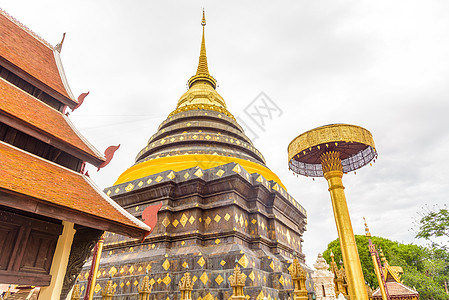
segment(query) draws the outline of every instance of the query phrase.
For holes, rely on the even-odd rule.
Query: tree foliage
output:
[[[438,207],[440,206],[435,206],[431,209],[427,207],[425,208],[423,213],[420,213],[420,219],[415,222],[418,228],[416,235],[417,238],[422,238],[431,241],[436,244],[435,239],[435,238],[444,237],[449,238],[449,210],[446,205],[442,208]],[[437,244],[440,247],[447,250],[449,246],[446,244]]]
[[[382,249],[384,254],[391,266],[401,266],[405,272],[402,276],[403,283],[411,287],[415,287],[420,294],[420,299],[448,300],[449,296],[445,293],[444,286],[444,281],[449,279],[449,253],[441,248],[435,247],[425,247],[409,244],[403,244],[380,237],[373,236],[371,238],[377,249]],[[374,268],[368,248],[368,241],[367,237],[360,235],[356,235],[355,237],[363,272],[365,279],[373,289],[378,287],[377,279],[374,272]],[[322,254],[329,264],[331,262],[330,251],[332,250],[336,263],[342,260],[339,238],[329,243],[327,250]]]

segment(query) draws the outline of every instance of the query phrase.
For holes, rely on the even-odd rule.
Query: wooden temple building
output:
[[[188,90],[179,100],[176,107],[160,125],[158,130],[138,154],[134,165],[122,173],[114,185],[105,189],[106,194],[136,217],[142,217],[143,211],[149,207],[161,207],[153,234],[142,242],[116,234],[106,236],[95,290],[97,298],[101,297],[103,287],[111,279],[116,289],[114,299],[134,299],[141,282],[147,275],[152,288],[151,299],[176,300],[181,297],[177,284],[188,269],[193,283],[192,300],[227,300],[232,294],[231,277],[237,264],[245,280],[244,299],[284,299],[293,296],[293,282],[288,270],[296,254],[300,263],[304,265],[304,255],[302,251],[302,235],[306,229],[307,219],[306,211],[287,191],[281,180],[267,167],[263,156],[254,146],[234,117],[227,109],[225,100],[217,93],[217,81],[210,75],[207,62],[204,31],[205,19],[203,14],[203,31],[198,68],[195,75],[188,80]],[[79,277],[81,288],[85,286],[89,268],[87,263]]]
[[[60,59],[61,44],[52,46],[5,12],[0,10],[0,222],[0,283],[40,286],[39,299],[65,299],[93,246],[104,231],[141,239],[150,232],[151,228],[127,212],[108,197],[83,173],[86,163],[102,168],[108,160],[92,146],[75,128],[65,113],[65,109],[74,109],[80,104],[70,91]]]

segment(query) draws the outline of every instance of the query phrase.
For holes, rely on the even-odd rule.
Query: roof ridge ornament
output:
[[[206,24],[205,11],[203,8],[202,22],[201,20],[202,30],[202,40],[201,44],[199,60],[196,74],[188,80],[188,84],[189,88],[196,82],[202,81],[210,84],[215,89],[217,84],[215,79],[210,75],[208,68],[207,58],[206,54],[205,37],[205,26]]]
[[[54,49],[60,53],[61,53],[62,48],[64,40],[65,40],[66,33],[64,31],[63,36],[61,42],[57,44],[54,48]]]

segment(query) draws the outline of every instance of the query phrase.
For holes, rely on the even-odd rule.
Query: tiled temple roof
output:
[[[59,54],[52,46],[5,12],[0,9],[0,56],[5,60],[31,76],[58,93],[75,105],[77,102],[74,98],[66,81],[65,75],[60,61]]]
[[[97,228],[104,230],[109,230],[135,236],[139,236],[136,232],[142,236],[150,231],[149,227],[134,217],[108,197],[86,176],[45,160],[2,142],[0,142],[0,163],[2,171],[0,178],[0,192],[12,193],[30,197],[37,202],[48,206],[55,207],[55,211],[61,208],[71,211],[71,217],[76,219],[78,214],[88,215],[91,222],[102,221],[115,227]],[[38,204],[21,207],[21,209],[42,214],[43,209]],[[48,216],[58,219],[63,218],[56,212],[53,216]],[[92,224],[84,224],[75,220],[79,224],[92,227]],[[127,233],[126,228],[130,230],[133,234]],[[116,230],[120,226],[123,230]]]
[[[0,78],[0,93],[1,97],[0,106],[0,114],[6,114],[20,120],[36,130],[42,131],[51,136],[87,154],[94,159],[89,160],[89,162],[97,166],[105,160],[102,154],[91,145],[76,129],[71,123],[67,116],[47,105],[4,80]]]

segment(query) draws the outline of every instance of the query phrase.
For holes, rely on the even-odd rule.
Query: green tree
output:
[[[447,300],[449,297],[445,292],[443,286],[445,280],[447,280],[447,276],[449,261],[449,254],[440,248],[434,247],[425,247],[409,244],[403,244],[379,237],[372,236],[371,238],[377,249],[381,248],[390,265],[399,266],[403,267],[404,273],[402,276],[403,283],[411,287],[415,287],[420,294],[420,299]],[[373,289],[379,287],[368,248],[368,240],[366,236],[356,235],[355,237],[363,272],[365,279]],[[336,263],[342,260],[339,238],[329,243],[328,248],[323,254],[328,263],[331,263],[330,252],[332,250]]]
[[[443,207],[435,206],[431,209],[427,207],[424,208],[424,212],[419,214],[421,218],[415,222],[418,228],[416,235],[417,238],[422,238],[428,240],[444,249],[449,249],[447,244],[440,244],[436,243],[435,238],[445,237],[449,239],[449,211],[446,205]]]

